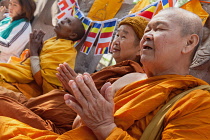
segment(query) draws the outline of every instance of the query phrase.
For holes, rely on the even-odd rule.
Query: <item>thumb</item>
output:
[[[105,91],[105,98],[108,102],[113,103],[114,103],[113,99],[112,90],[112,86],[109,86]]]

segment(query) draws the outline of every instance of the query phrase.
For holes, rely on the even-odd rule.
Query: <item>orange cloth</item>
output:
[[[28,99],[24,97],[21,93],[14,93],[13,91],[0,87],[1,91],[0,92],[0,102],[1,105],[0,110],[0,116],[5,116],[16,119],[33,127],[36,128],[43,130],[49,130],[59,134],[61,134],[69,130],[71,130],[72,126],[72,124],[76,116],[76,113],[69,108],[65,103],[63,97],[66,92],[56,89],[46,94],[33,98]]]
[[[207,85],[207,83],[199,79],[190,76],[168,75],[164,75],[162,76],[157,76],[149,78],[148,79],[135,82],[128,85],[119,90],[115,95],[114,99],[115,105],[115,111],[114,115],[115,119],[115,122],[118,127],[114,128],[111,133],[106,140],[123,139],[139,139],[146,127],[157,112],[160,108],[172,98],[176,95],[182,92],[197,86],[200,85]],[[210,114],[209,116],[210,108],[210,96],[208,91],[201,90],[197,90],[190,93],[177,102],[173,106],[167,114],[165,118],[164,125],[164,130],[162,134],[162,139],[210,139]],[[48,139],[52,136],[52,139],[61,140],[65,140],[69,139],[76,140],[88,139],[92,140],[96,138],[90,130],[86,126],[82,126],[76,129],[67,132],[61,135],[54,134],[46,130],[40,130],[32,128],[17,121],[13,119],[5,117],[0,117],[0,140],[8,140],[8,138],[18,139],[32,139],[32,135],[36,135],[35,140],[44,140],[44,138]]]
[[[58,80],[56,76],[57,70],[55,69],[59,66],[58,65],[65,62],[69,64],[71,68],[74,68],[76,56],[77,52],[73,45],[74,42],[70,40],[62,39],[56,39],[56,36],[45,41],[39,57],[41,70],[39,71],[34,75],[32,75],[31,68],[30,58],[27,59],[23,62],[18,63],[18,61],[20,61],[24,60],[27,56],[27,52],[25,51],[23,52],[22,57],[20,60],[12,58],[10,63],[0,63],[0,86],[7,88],[12,90],[21,92],[27,96],[28,98],[37,96],[50,91],[54,89],[58,89],[61,88],[61,84],[59,80]],[[15,86],[10,86],[13,85]],[[13,88],[15,87],[16,89]]]
[[[74,119],[76,115],[65,103],[63,98],[64,92],[60,90],[54,90],[50,92],[40,96],[33,98],[28,99],[24,98],[26,100],[18,100],[24,97],[20,93],[15,93],[8,90],[2,90],[2,93],[0,90],[0,106],[1,104],[0,112],[0,116],[5,116],[13,118],[25,123],[35,128],[46,130],[51,130],[56,133],[61,134],[67,131],[71,130],[72,124]],[[126,74],[134,72],[143,72],[141,66],[136,62],[128,60],[130,61],[124,61],[116,65],[105,68],[100,71],[93,74],[91,74],[99,91],[102,85],[108,81],[112,83],[119,78]],[[15,114],[10,112],[17,112]]]
[[[88,13],[87,17],[88,17],[93,20],[100,21],[106,20],[114,18],[114,17],[118,11],[121,7],[124,0],[95,0],[91,8]]]
[[[121,77],[129,73],[137,72],[141,73],[145,73],[144,72],[142,68],[139,63],[130,60],[126,60],[126,61],[121,62],[115,65],[106,67],[103,69],[99,71],[92,74],[91,77],[92,77],[97,88],[100,92],[101,87],[107,82],[113,83],[114,82]]]

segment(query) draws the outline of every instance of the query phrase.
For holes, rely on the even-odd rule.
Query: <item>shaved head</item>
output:
[[[169,20],[170,18],[172,19],[180,26],[182,30],[181,31],[181,35],[184,36],[192,34],[197,34],[199,37],[199,42],[196,47],[195,46],[193,57],[195,53],[201,42],[203,33],[202,27],[203,29],[202,22],[201,18],[197,15],[191,12],[180,8],[170,7],[171,8],[167,8],[160,11],[159,13],[167,13]]]

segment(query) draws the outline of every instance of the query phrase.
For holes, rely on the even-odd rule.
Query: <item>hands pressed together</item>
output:
[[[36,31],[38,30],[34,30],[30,35],[30,42],[29,40],[30,46],[29,44],[30,54],[32,56],[39,56],[40,53],[43,46],[43,38],[45,34],[42,30]]]
[[[80,74],[77,75],[68,65],[69,64],[65,63],[59,65],[57,77],[61,82],[66,90],[70,91],[73,94],[65,94],[64,99],[67,105],[68,106],[76,112],[81,118],[82,122],[94,132],[98,139],[105,139],[110,133],[116,125],[114,122],[114,115],[113,117],[114,109],[114,105],[113,96],[111,92],[111,83],[107,83],[102,87],[100,93],[97,89],[91,77],[88,73]]]

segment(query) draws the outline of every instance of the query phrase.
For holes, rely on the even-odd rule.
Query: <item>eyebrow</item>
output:
[[[117,32],[121,31],[126,34],[130,33],[129,32],[125,30],[119,30],[118,28]]]
[[[157,22],[153,22],[155,23],[151,25],[152,24],[148,24],[149,27],[154,26],[163,25],[168,27],[169,26],[166,22],[162,21],[155,21]]]

